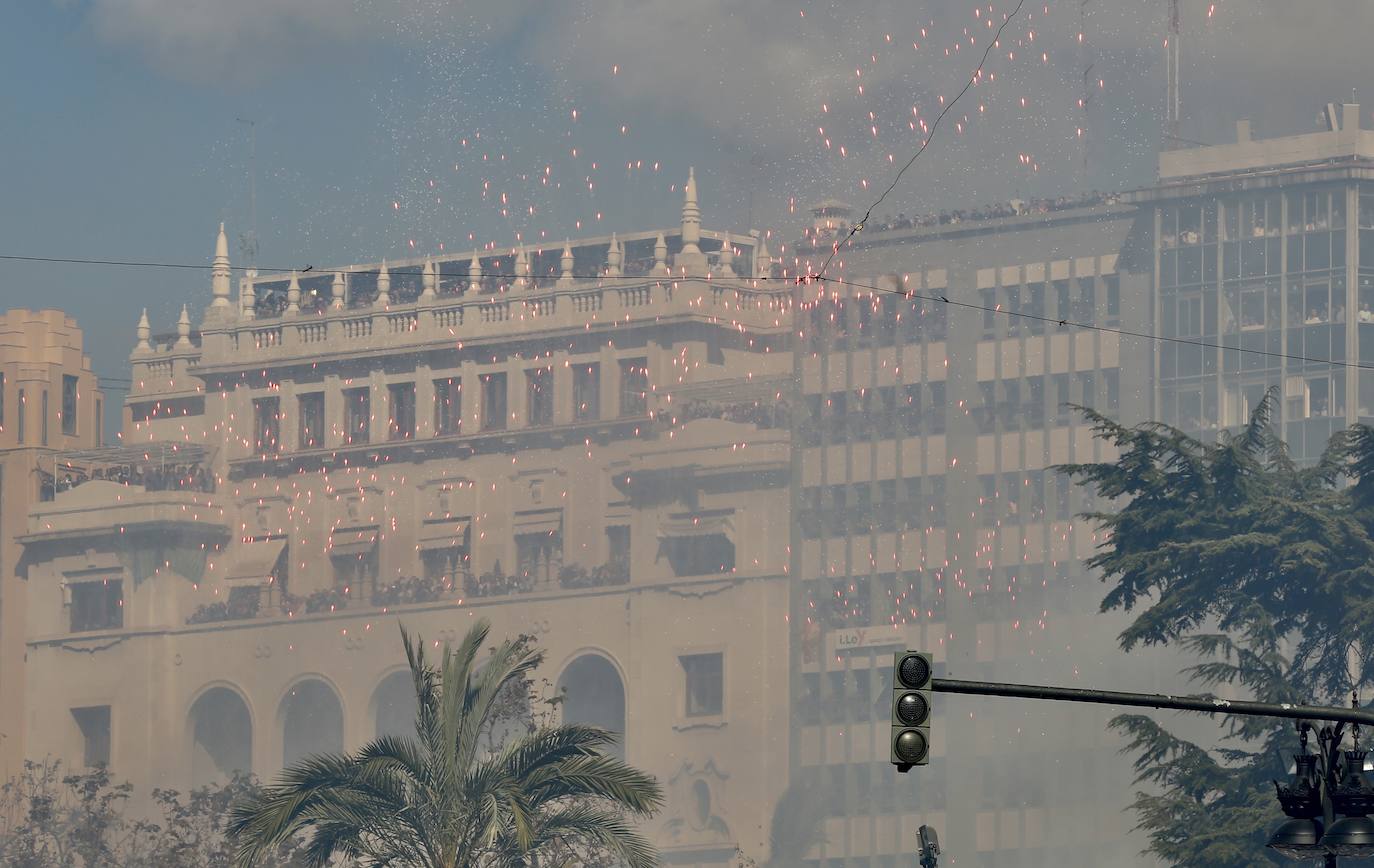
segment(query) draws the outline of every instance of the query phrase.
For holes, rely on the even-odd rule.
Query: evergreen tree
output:
[[[1057,468],[1117,507],[1086,514],[1107,532],[1090,561],[1108,587],[1101,611],[1122,610],[1135,616],[1118,640],[1124,652],[1142,645],[1174,645],[1198,657],[1184,673],[1203,691],[1225,685],[1266,702],[1347,704],[1352,690],[1371,683],[1374,617],[1374,429],[1360,425],[1334,435],[1318,461],[1309,467],[1296,464],[1271,424],[1275,396],[1271,391],[1242,430],[1205,443],[1160,422],[1127,427],[1083,407],[1097,437],[1114,445],[1120,454],[1114,461],[1065,465]],[[1291,722],[1252,717],[1224,717],[1223,749],[1210,751],[1178,738],[1147,716],[1128,714],[1113,719],[1112,726],[1126,735],[1140,783],[1151,785],[1134,802],[1140,829],[1149,836],[1149,852],[1170,864],[1190,868],[1238,868],[1283,862],[1263,845],[1281,817],[1271,780],[1286,778],[1288,757],[1297,745]]]

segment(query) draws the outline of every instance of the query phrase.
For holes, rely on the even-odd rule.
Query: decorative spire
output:
[[[691,254],[699,253],[700,227],[700,212],[697,199],[697,189],[694,174],[694,168],[689,168],[689,178],[686,184],[684,204],[682,211],[682,223],[681,227],[683,244],[683,252]]]
[[[331,308],[337,310],[345,308],[345,295],[346,289],[345,278],[343,272],[335,272],[331,287]]]
[[[759,279],[765,279],[771,277],[771,255],[767,247],[766,238],[760,236],[756,247],[754,259],[755,269],[755,277]]]
[[[481,267],[477,251],[474,249],[470,260],[468,269],[469,287],[470,291],[476,293],[481,291],[481,282],[482,276],[481,271]]]
[[[286,315],[299,315],[301,291],[297,272],[293,270],[288,286],[287,293],[287,305],[285,311]]]
[[[212,264],[212,308],[226,308],[230,306],[229,298],[231,287],[231,272],[227,239],[224,223],[221,221],[216,241],[214,257]]]
[[[659,231],[656,237],[654,248],[654,275],[666,275],[670,274],[670,270],[667,264],[667,247],[665,238],[663,232]]]
[[[179,349],[187,348],[191,346],[190,336],[191,328],[191,323],[187,306],[184,304],[177,323],[176,330],[178,335],[175,347]]]
[[[152,348],[150,344],[151,330],[147,309],[144,307],[137,325],[136,333],[137,337],[136,352],[150,352]]]
[[[722,277],[731,277],[736,276],[733,266],[733,245],[731,237],[727,230],[724,234],[718,260],[719,269]]]
[[[621,275],[621,267],[623,259],[623,255],[617,239],[614,232],[608,249],[606,275],[612,277],[617,277]]]
[[[376,305],[382,307],[387,307],[390,303],[390,294],[391,282],[389,272],[385,261],[383,259],[377,280],[377,288]]]
[[[431,300],[435,298],[437,290],[437,267],[432,258],[427,255],[422,274],[422,291],[420,296],[420,300],[425,301]]]
[[[573,269],[574,267],[574,259],[569,241],[565,240],[565,244],[562,251],[560,262],[561,274],[557,282],[560,287],[572,285],[574,281]]]
[[[700,212],[697,202],[697,189],[693,169],[689,169],[689,176],[685,189],[685,195],[681,224],[682,248],[674,262],[683,273],[701,275],[706,272],[706,260],[699,247],[700,235]]]

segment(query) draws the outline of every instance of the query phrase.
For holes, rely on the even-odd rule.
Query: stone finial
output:
[[[240,286],[240,317],[246,321],[256,320],[256,292],[254,275],[250,272],[241,279]]]
[[[438,279],[438,269],[432,258],[427,256],[425,262],[422,273],[422,291],[419,300],[426,301],[436,298]]]
[[[150,342],[151,332],[150,322],[148,316],[147,309],[144,308],[139,319],[136,330],[137,341],[136,348],[136,352],[150,352],[152,349]]]
[[[377,278],[377,294],[375,302],[377,306],[385,307],[390,304],[390,296],[391,282],[388,268],[385,260],[383,260]]]
[[[721,277],[731,277],[736,276],[733,266],[733,243],[730,235],[727,230],[724,234],[718,260],[718,265]]]
[[[346,288],[344,272],[335,272],[331,286],[331,309],[338,310],[345,308],[345,298]]]
[[[565,242],[560,259],[560,265],[561,273],[557,283],[559,287],[572,285],[574,281],[574,259],[569,240]]]
[[[608,249],[606,267],[606,275],[612,277],[619,277],[622,273],[623,253],[614,232]]]
[[[518,253],[516,259],[516,283],[518,287],[524,289],[533,288],[532,271],[530,259],[526,250],[522,247]]]
[[[766,243],[766,238],[760,236],[755,252],[754,261],[755,278],[764,279],[771,277],[771,271],[772,259]]]
[[[682,213],[681,227],[683,246],[683,253],[689,254],[699,253],[700,229],[700,211],[697,199],[697,188],[694,176],[694,168],[689,168],[689,178],[686,184],[684,202]]]
[[[297,272],[293,271],[288,285],[287,294],[287,305],[285,311],[286,315],[299,315],[300,305],[301,291]]]
[[[668,275],[670,272],[667,262],[667,247],[665,238],[663,232],[661,231],[657,234],[654,246],[654,275]]]
[[[191,323],[187,306],[183,305],[181,313],[178,319],[176,328],[177,336],[175,347],[179,349],[187,348],[191,346],[190,336],[191,330]]]
[[[482,279],[481,266],[477,251],[474,250],[468,266],[468,287],[471,292],[480,292],[482,287],[481,281]]]
[[[231,271],[225,225],[221,221],[216,239],[214,257],[212,263],[212,308],[228,308],[230,304],[229,297],[231,289]]]

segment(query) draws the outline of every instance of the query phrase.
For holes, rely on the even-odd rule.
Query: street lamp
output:
[[[1364,776],[1367,752],[1358,747],[1358,724],[1353,728],[1354,744],[1352,749],[1341,751],[1344,723],[1324,726],[1318,731],[1318,749],[1316,753],[1307,753],[1309,723],[1304,720],[1298,723],[1300,752],[1294,755],[1295,765],[1291,782],[1285,785],[1274,781],[1282,810],[1290,818],[1274,832],[1267,846],[1288,858],[1308,861],[1322,857],[1329,868],[1335,868],[1339,856],[1356,858],[1374,856],[1374,820],[1368,816],[1374,809],[1374,788]]]

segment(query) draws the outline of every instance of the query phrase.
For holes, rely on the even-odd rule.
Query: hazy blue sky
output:
[[[792,239],[806,204],[833,194],[861,205],[920,144],[908,122],[932,119],[973,70],[990,34],[986,4],[885,0],[815,3],[778,0],[576,0],[555,4],[518,0],[462,4],[429,0],[25,0],[7,5],[0,31],[0,254],[208,262],[217,221],[227,220],[232,237],[248,228],[248,134],[236,117],[257,120],[259,262],[273,267],[365,261],[485,243],[594,234],[675,224],[686,167],[696,165],[707,228],[771,228]],[[1162,101],[1163,0],[1029,0],[984,69],[994,78],[972,89],[880,213],[966,207],[1003,198],[1150,183]],[[1366,86],[1374,107],[1374,68],[1354,19],[1362,0],[1323,0],[1300,8],[1277,0],[1225,0],[1215,4],[1185,0],[1185,136],[1222,141],[1237,117],[1252,116],[1259,136],[1312,128],[1322,101],[1348,99],[1350,87]],[[78,316],[99,373],[123,378],[139,308],[148,307],[156,330],[169,330],[182,303],[196,309],[208,302],[209,273],[0,262],[0,306],[59,306]],[[998,0],[994,21],[1016,4]]]

